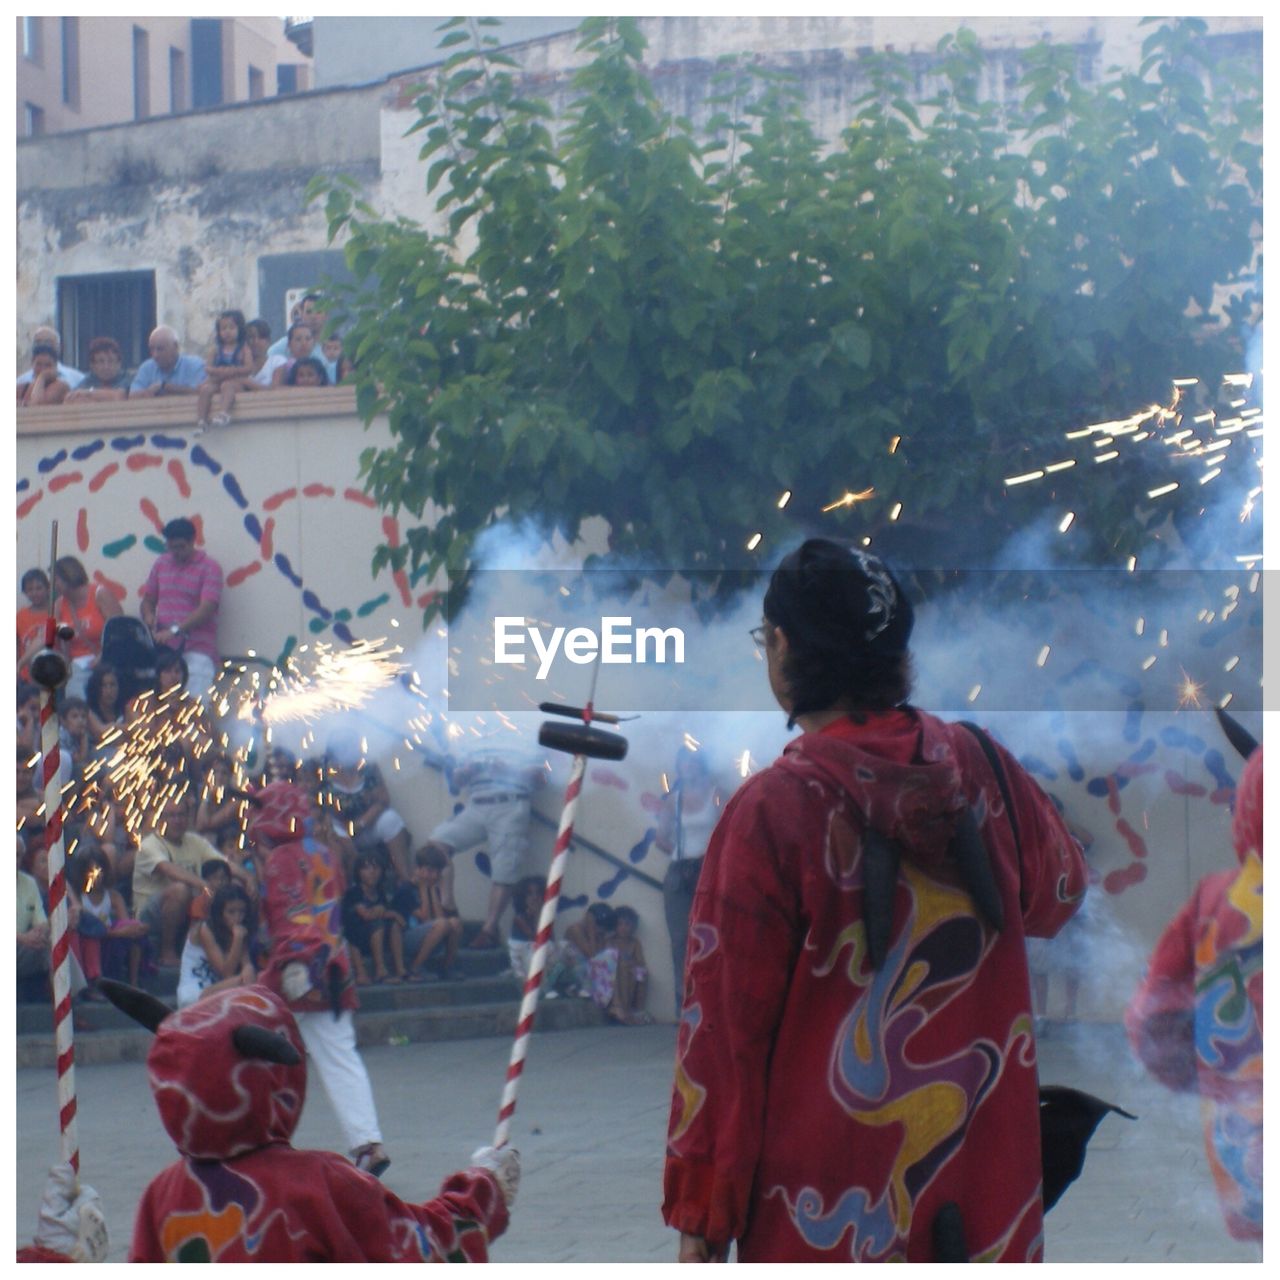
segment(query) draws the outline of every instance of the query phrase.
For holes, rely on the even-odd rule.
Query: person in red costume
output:
[[[505,1230],[518,1182],[518,1156],[511,1150],[480,1149],[468,1169],[447,1177],[437,1197],[420,1204],[406,1203],[336,1153],[296,1150],[290,1143],[305,1101],[307,1078],[302,1039],[292,1014],[281,999],[261,985],[227,989],[175,1013],[146,993],[106,979],[104,988],[114,1002],[157,1033],[147,1059],[148,1078],[163,1124],[182,1157],[151,1180],[139,1203],[129,1253],[130,1262],[298,1262],[487,1261],[489,1244]]]
[[[880,559],[828,540],[813,538],[783,560],[771,580],[757,632],[776,701],[803,732],[772,766],[748,780],[728,803],[711,839],[693,902],[665,1172],[664,1219],[679,1232],[681,1261],[723,1260],[735,1240],[739,1261],[1040,1261],[1043,1246],[1038,1084],[1025,936],[1052,936],[1077,910],[1087,885],[1084,857],[1050,800],[1007,752],[967,726],[945,723],[907,704],[912,607]]]
[[[281,780],[254,792],[247,824],[247,838],[265,864],[263,897],[265,921],[272,947],[261,980],[288,1003],[347,1139],[356,1166],[379,1177],[391,1163],[383,1147],[370,1082],[356,1045],[353,1012],[358,1005],[350,957],[341,929],[340,909],[344,886],[331,849],[309,831],[315,808],[313,797],[301,786]]]
[[[1205,876],[1158,940],[1145,978],[1126,1010],[1125,1026],[1135,1053],[1158,1080],[1175,1091],[1199,1092],[1202,1100],[1207,1155],[1228,1231],[1237,1239],[1262,1242],[1263,1022],[1263,752],[1260,745],[1249,755],[1236,791],[1231,837],[1239,866]]]

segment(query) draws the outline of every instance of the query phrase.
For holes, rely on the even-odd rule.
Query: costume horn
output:
[[[157,1030],[160,1024],[172,1011],[167,1005],[149,993],[125,983],[101,977],[98,983],[99,988],[116,1007],[153,1033]]]
[[[235,1028],[232,1034],[232,1041],[238,1051],[247,1058],[258,1059],[289,1066],[299,1065],[301,1059],[294,1046],[278,1033],[267,1028],[252,1024],[245,1024]]]
[[[1225,735],[1232,746],[1242,758],[1247,760],[1259,744],[1257,740],[1237,721],[1221,708],[1216,708],[1216,714]]]

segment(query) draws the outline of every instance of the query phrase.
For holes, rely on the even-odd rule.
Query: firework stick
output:
[[[529,972],[526,981],[500,1106],[493,1146],[501,1149],[509,1140],[511,1118],[515,1110],[517,1093],[532,1032],[544,970],[549,952],[574,823],[586,766],[586,754],[574,755],[552,859]]]

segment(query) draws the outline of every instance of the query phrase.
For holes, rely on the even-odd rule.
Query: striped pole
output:
[[[534,1022],[546,960],[549,953],[576,812],[588,758],[579,753],[573,757],[570,777],[566,790],[557,839],[555,844],[529,972],[526,982],[500,1106],[493,1146],[500,1149],[507,1144],[519,1086]]]
[[[59,781],[60,758],[59,721],[54,702],[54,691],[42,688],[40,708],[45,829],[48,868],[51,957],[58,1102],[61,1137],[61,1160],[79,1171],[79,1153],[77,1132],[72,1009],[71,1004],[69,943],[64,844],[62,830],[62,796]]]

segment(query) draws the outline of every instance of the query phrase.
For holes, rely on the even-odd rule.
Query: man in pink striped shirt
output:
[[[223,570],[211,556],[195,548],[195,525],[181,516],[164,525],[165,549],[153,566],[143,589],[140,613],[158,643],[181,649],[189,670],[188,691],[205,700],[219,661],[216,639],[216,622],[223,582]]]

